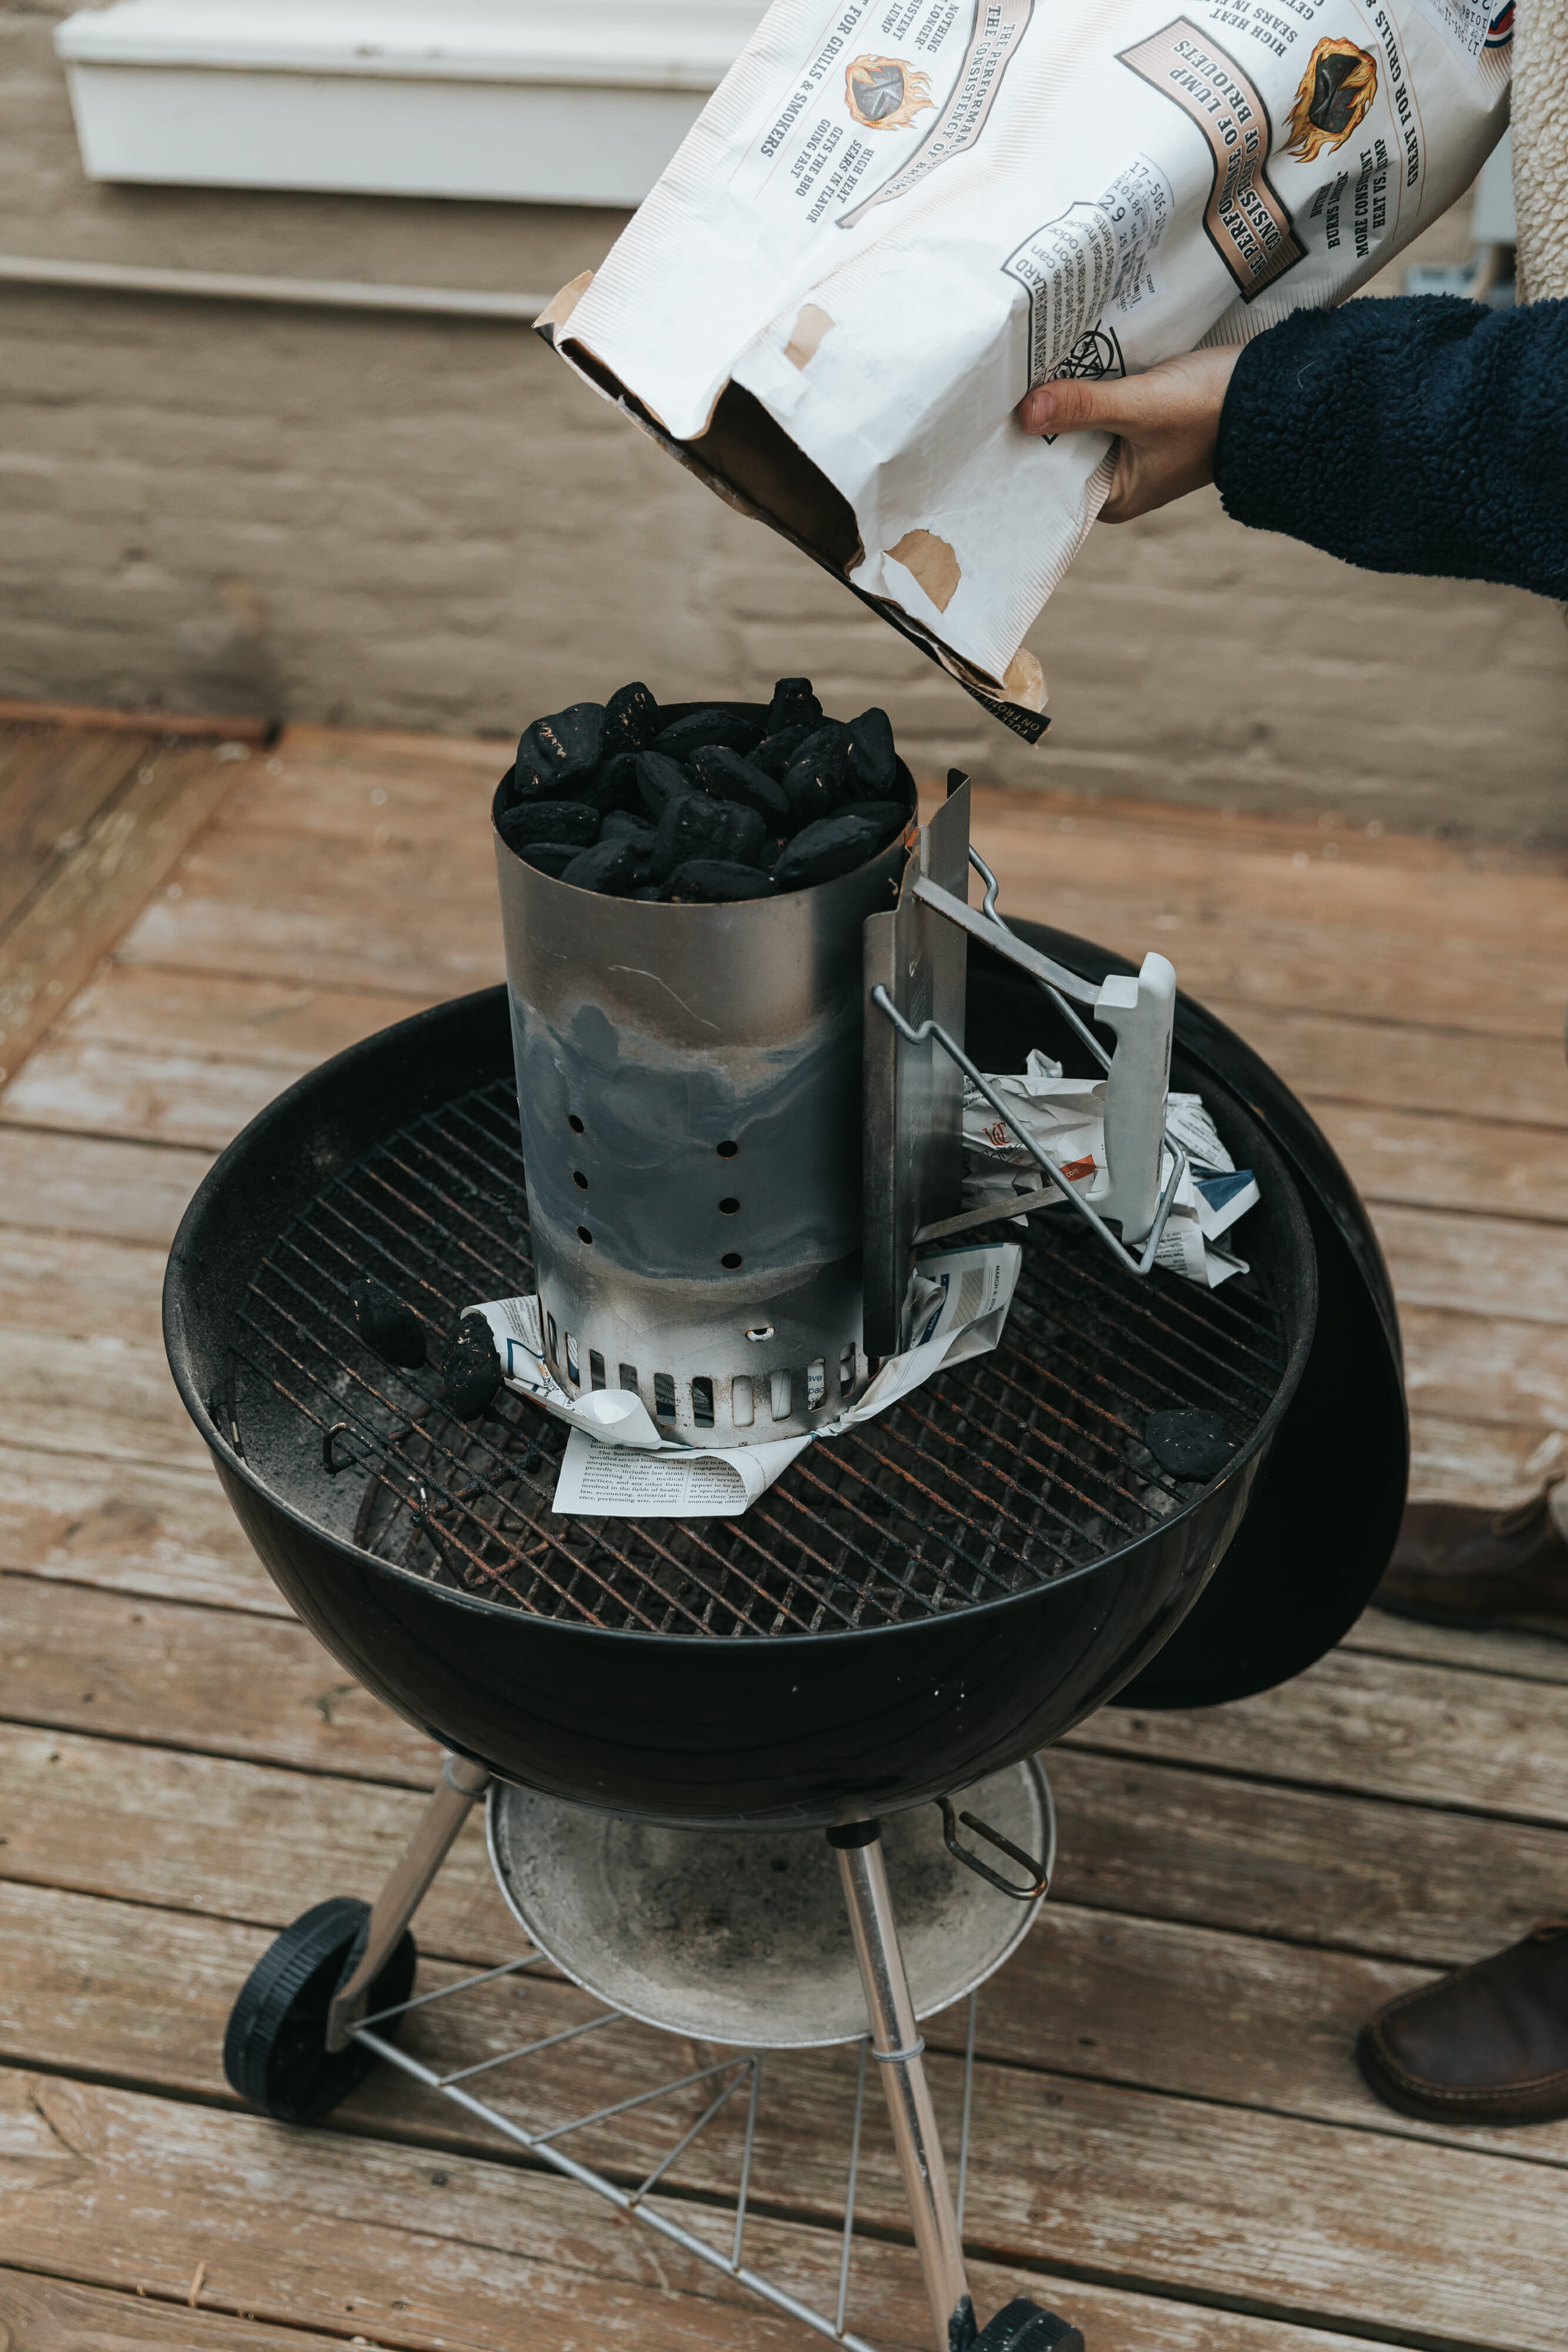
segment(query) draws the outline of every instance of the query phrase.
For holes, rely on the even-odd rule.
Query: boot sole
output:
[[[1364,2081],[1383,2104],[1414,2118],[1451,2126],[1513,2128],[1568,2118],[1568,2072],[1556,2078],[1551,2086],[1533,2092],[1531,2104],[1521,2105],[1519,2097],[1463,2091],[1424,2095],[1403,2078],[1387,2071],[1369,2027],[1364,2027],[1357,2038],[1354,2055]]]

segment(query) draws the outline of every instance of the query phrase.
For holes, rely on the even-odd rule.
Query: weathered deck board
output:
[[[0,1191],[5,1227],[30,1231],[82,1234],[92,1237],[147,1244],[167,1251],[193,1192],[211,1164],[213,1154],[79,1134],[67,1135],[0,1125]]]
[[[640,2285],[721,2307],[727,2343],[786,2345],[790,2338],[724,2283],[592,2211],[580,2195],[517,2168],[331,2132],[300,2135],[198,2105],[51,2077],[12,2074],[0,2082],[0,2136],[19,2195],[7,2251],[12,2262],[53,2268],[68,2229],[78,2274],[98,2284],[183,2284],[205,2259],[213,2301],[279,2317],[279,2272],[289,2272],[289,2308],[309,2325],[354,2324],[383,2343],[430,2341],[442,2323],[434,2315],[474,2279],[479,2249],[509,2271],[511,2343],[520,2308],[537,2329],[565,2324],[576,2273],[595,2278],[595,2342],[653,2351],[690,2342],[701,2312],[659,2307]],[[1239,2300],[1281,2317],[1313,2314],[1414,2338],[1452,2329],[1514,2352],[1560,2352],[1561,2184],[1552,2167],[1071,2080],[988,2070],[984,2091],[999,2112],[972,2158],[973,2240],[994,2261],[1049,2259],[1059,2245],[1093,2279]],[[846,2108],[852,2078],[841,2053],[780,2064],[784,2143],[820,2209],[839,2184],[838,2134],[801,2129],[825,2105]],[[758,2219],[752,2258],[772,2241],[789,2274],[831,2276],[828,2233]],[[893,2226],[902,2197],[880,2132],[867,2131],[860,2195],[871,2220]],[[894,2343],[919,2342],[921,2317],[891,2255],[880,2331]],[[933,2062],[943,2109],[956,2095],[956,2061]],[[764,2144],[757,2158],[759,2195],[776,2149]],[[1288,2166],[1291,2194],[1282,2205],[1275,2184]]]
[[[231,751],[241,759],[249,756],[243,745],[154,741],[81,823],[57,836],[53,856],[0,927],[0,1069],[14,1071],[171,869],[215,810],[232,782]]]
[[[1008,2064],[1450,2144],[1535,2163],[1568,2166],[1568,2122],[1517,2133],[1440,2126],[1392,2115],[1364,2086],[1351,2054],[1358,2022],[1376,2005],[1427,1979],[1423,1969],[1172,1922],[1120,1917],[1052,1901],[1014,1962],[982,1991],[976,2040],[978,2056]],[[269,1940],[267,1928],[13,1884],[0,1901],[0,2056],[234,2105],[219,2061],[224,2028],[235,1991]],[[521,2011],[510,1979],[476,1988],[405,2022],[402,2044],[435,2066],[467,2065],[517,2045]],[[382,2070],[340,2115],[340,2126],[480,2149],[494,2146],[490,2135],[392,2070]],[[534,2059],[527,2078],[557,2103],[575,2096],[583,2111],[625,2090],[612,2043]],[[541,2035],[593,2013],[592,2000],[557,1979],[538,1977],[528,2000],[528,2033]],[[963,2007],[926,2020],[922,2031],[931,2048],[961,2053],[967,2027]],[[420,1990],[462,1981],[459,1967],[424,1958]]]
[[[32,1449],[0,1444],[0,1568],[57,1581],[288,1617],[288,1609],[239,1530],[209,1462],[193,1470],[117,1460],[67,1450]]]
[[[284,2135],[268,2126],[145,2098],[35,2079],[37,2110],[15,2168],[32,2164],[29,2239],[42,2239],[37,2272],[58,2271],[60,2244],[83,2235],[93,2278],[112,2280],[128,2305],[139,2284],[146,2292],[138,2325],[159,2295],[173,2320],[203,2262],[202,2321],[213,2311],[284,2312],[291,2323],[418,2352],[456,2345],[481,2352],[515,2352],[520,2341],[657,2352],[709,2342],[729,2352],[800,2352],[818,2339],[766,2315],[718,2279],[548,2179],[494,2164],[349,2142],[337,2134]],[[1349,2352],[1343,2335],[1184,2305],[1075,2279],[1051,2282],[978,2263],[973,2283],[988,2308],[1030,2287],[1083,2317],[1113,2352]],[[900,2351],[927,2342],[904,2252],[870,2242],[858,2249],[852,2315]],[[830,2300],[836,2283],[836,2242],[821,2231],[761,2221],[747,2241],[753,2258],[772,2262],[798,2289]],[[76,2157],[72,2179],[37,2179],[62,2140]],[[128,2344],[186,2341],[197,2352],[225,2338],[127,2334]],[[154,2196],[161,2226],[155,2239],[136,2236]],[[71,2224],[88,2211],[101,2221],[101,2238]],[[139,2187],[143,2150],[159,2159]]]
[[[1560,1908],[1568,1864],[1568,1832],[1545,1824],[1235,1780],[1212,1772],[1059,1748],[1049,1760],[1061,1825],[1056,1886],[1062,1900],[1092,1908],[1263,1936],[1418,1965],[1457,1965],[1513,1938]],[[414,1825],[422,1801],[411,1769],[358,1780],[186,1750],[12,1725],[0,1727],[0,1877],[137,1901],[152,1886],[164,1907],[278,1926],[329,1892],[371,1896]],[[516,1934],[492,1885],[478,1829],[471,1827],[455,1846],[422,1913],[422,1938],[434,1953],[484,1966],[507,1957]]]
[[[9,1574],[0,1577],[0,1719],[229,1758],[423,1786],[432,1775],[434,1748],[345,1678],[310,1633],[290,1618],[248,1616]],[[1309,1790],[1329,1790],[1568,1828],[1568,1746],[1541,1682],[1364,1651],[1340,1650],[1281,1687],[1219,1709],[1144,1713],[1113,1706],[1068,1736],[1064,1748],[1145,1759]]]
[[[80,2286],[70,2281],[0,2268],[0,2326],[5,2328],[7,2352],[165,2352],[165,2347],[178,2347],[180,2352],[341,2352],[342,2336],[277,2326],[189,2305],[189,2292],[161,2298]]]
[[[219,1149],[287,1085],[328,1056],[419,1008],[405,996],[214,978],[204,980],[110,963],[75,1002],[68,1016],[0,1099],[0,1117],[24,1124]]]

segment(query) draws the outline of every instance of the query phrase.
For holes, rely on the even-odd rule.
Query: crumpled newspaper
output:
[[[915,1270],[912,1302],[915,1341],[905,1352],[886,1360],[856,1403],[811,1433],[735,1448],[696,1447],[662,1433],[636,1391],[604,1389],[572,1397],[556,1379],[544,1353],[538,1299],[534,1296],[482,1303],[464,1311],[485,1317],[496,1343],[507,1385],[570,1426],[571,1432],[559,1468],[552,1507],[558,1511],[603,1517],[733,1517],[746,1511],[815,1437],[833,1437],[883,1412],[943,1369],[995,1348],[1005,1325],[1022,1258],[1019,1244],[1007,1242],[952,1249],[921,1260]]]
[[[1253,1173],[1237,1170],[1199,1095],[1172,1091],[1166,1097],[1166,1129],[1190,1154],[1156,1252],[1156,1263],[1211,1288],[1249,1266],[1219,1242],[1260,1196]],[[1067,1078],[1057,1062],[1038,1049],[1030,1053],[1024,1072],[987,1076],[988,1083],[1007,1105],[1010,1118],[1092,1202],[1109,1189],[1103,1145],[1104,1078]],[[1035,1160],[972,1083],[966,1083],[964,1109],[965,1169],[962,1199],[964,1208],[1000,1205],[1011,1198],[1038,1192],[1045,1180]]]

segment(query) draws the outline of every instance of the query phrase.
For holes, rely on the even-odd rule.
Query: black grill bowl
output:
[[[165,1289],[165,1339],[175,1379],[246,1534],[284,1595],[346,1670],[406,1720],[504,1776],[572,1801],[676,1825],[820,1824],[869,1811],[892,1811],[968,1783],[1049,1742],[1103,1704],[1156,1654],[1193,1606],[1242,1523],[1312,1348],[1317,1257],[1295,1184],[1260,1126],[1209,1071],[1201,1088],[1237,1160],[1257,1169],[1264,1198],[1243,1229],[1275,1355],[1239,1450],[1218,1481],[1172,1493],[1162,1518],[1144,1510],[1117,1540],[1092,1513],[1044,1570],[1011,1571],[1017,1588],[992,1599],[953,1596],[902,1619],[850,1625],[819,1596],[814,1632],[719,1615],[712,1631],[643,1630],[621,1609],[604,1625],[486,1597],[375,1553],[378,1482],[355,1462],[333,1479],[321,1467],[324,1423],[257,1389],[253,1365],[258,1275],[322,1194],[416,1121],[509,1080],[512,1056],[505,993],[498,987],[417,1015],[339,1055],[282,1095],[223,1154],[190,1205],[172,1253]],[[1011,979],[987,986],[968,1041],[982,1067],[1006,1067],[1009,1027],[1051,1044],[1039,992]],[[917,1393],[926,1415],[934,1462],[953,1459],[942,1414],[976,1417],[975,1391],[943,1386],[987,1379],[988,1357]],[[1051,1279],[1079,1289],[1105,1279],[1108,1262],[1052,1228]],[[462,1271],[447,1279],[448,1307],[497,1293]],[[1197,1328],[1207,1295],[1156,1275]],[[1166,1372],[1144,1396],[1146,1403],[1188,1402]],[[964,1520],[975,1560],[989,1559],[986,1525]],[[1005,1461],[989,1485],[992,1533],[1007,1475]],[[738,1528],[761,1530],[768,1496]],[[339,1447],[353,1457],[362,1414]],[[1039,1510],[1018,1486],[1017,1514]],[[927,1456],[914,1453],[914,1492]],[[301,1316],[319,1311],[300,1289]],[[1175,1084],[1201,1083],[1177,1066]]]

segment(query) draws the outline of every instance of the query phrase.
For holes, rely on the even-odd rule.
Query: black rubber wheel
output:
[[[325,2048],[326,2021],[331,1999],[362,1951],[371,1909],[356,1898],[336,1897],[314,1906],[283,1931],[257,1962],[235,2000],[225,2032],[222,2061],[229,2084],[254,2107],[273,2119],[298,2124],[312,2122],[335,2108],[374,2069],[376,2053],[356,2040],[336,2053]],[[369,1992],[368,2011],[394,2006],[409,1999],[416,1968],[416,1948],[412,1934],[405,1934]]]

